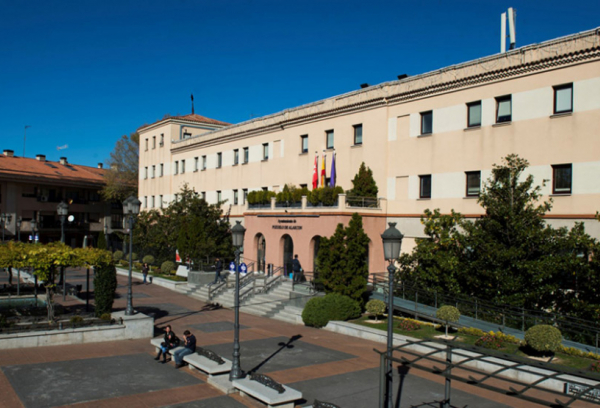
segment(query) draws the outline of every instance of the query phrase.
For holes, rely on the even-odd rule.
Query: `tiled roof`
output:
[[[209,118],[196,114],[187,114],[189,115],[177,116],[170,116],[155,122],[151,124],[141,126],[138,130],[148,127],[160,122],[172,119],[177,120],[193,122],[198,123],[203,123],[213,125],[228,126],[232,124],[214,119]]]
[[[59,162],[47,161],[41,161],[31,158],[15,157],[11,157],[0,155],[0,179],[4,179],[17,180],[34,182],[43,180],[48,181],[54,181],[63,184],[94,184],[100,186],[104,184],[104,174],[108,170],[85,166],[70,164],[63,165]]]

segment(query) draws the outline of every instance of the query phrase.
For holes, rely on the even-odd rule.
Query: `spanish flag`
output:
[[[324,152],[322,160],[321,175],[321,186],[324,187],[325,187],[326,172],[326,155]]]
[[[313,189],[316,189],[318,186],[318,178],[319,180],[318,173],[318,154],[316,154],[315,157],[314,163],[313,174],[312,185]]]

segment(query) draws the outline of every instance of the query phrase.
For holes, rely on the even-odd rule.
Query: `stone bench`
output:
[[[197,352],[184,357],[183,361],[187,362],[190,369],[195,368],[207,374],[211,377],[228,373],[231,371],[232,363],[231,361],[215,355],[218,360],[219,358],[222,362],[221,364],[214,359],[202,354],[204,349],[197,347]],[[215,354],[209,351],[207,351],[210,353]]]
[[[164,340],[165,339],[163,337],[159,337],[151,339],[151,343],[155,348],[155,350],[157,354],[160,349],[161,344]],[[179,346],[169,350],[166,352],[172,355],[175,351],[185,348],[183,346]]]
[[[232,381],[233,386],[239,390],[241,394],[250,396],[266,404],[270,408],[294,408],[294,402],[301,399],[303,394],[299,391],[278,383],[266,376],[258,374],[257,376],[262,377],[262,381],[273,384],[270,386],[262,382],[251,379],[252,376]]]

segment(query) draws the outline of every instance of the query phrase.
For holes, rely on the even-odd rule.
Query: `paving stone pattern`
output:
[[[170,405],[164,408],[245,408],[246,406],[238,402],[231,398],[223,396],[225,397],[220,397],[203,400],[184,403],[174,405]]]
[[[173,388],[201,383],[202,381],[181,371],[175,370],[168,365],[158,364],[145,353],[124,356],[77,360],[3,367],[2,370],[26,407],[50,407],[109,398]]]
[[[204,323],[191,325],[189,327],[193,329],[199,330],[205,333],[213,333],[227,331],[234,331],[234,323],[227,321],[221,321],[217,322]],[[240,324],[240,329],[245,329],[249,327]]]

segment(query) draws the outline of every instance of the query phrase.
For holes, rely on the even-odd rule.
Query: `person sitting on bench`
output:
[[[184,348],[176,351],[173,354],[174,359],[176,364],[175,368],[183,367],[183,359],[184,357],[193,353],[196,351],[196,339],[194,335],[190,333],[187,329],[183,334],[185,342]]]
[[[166,357],[167,359],[168,350],[175,348],[179,345],[179,340],[175,334],[172,330],[170,324],[165,327],[164,341],[161,344],[160,348],[156,357],[155,356],[155,360],[160,360],[161,355],[162,353],[163,358],[162,362],[163,364],[167,362]]]

